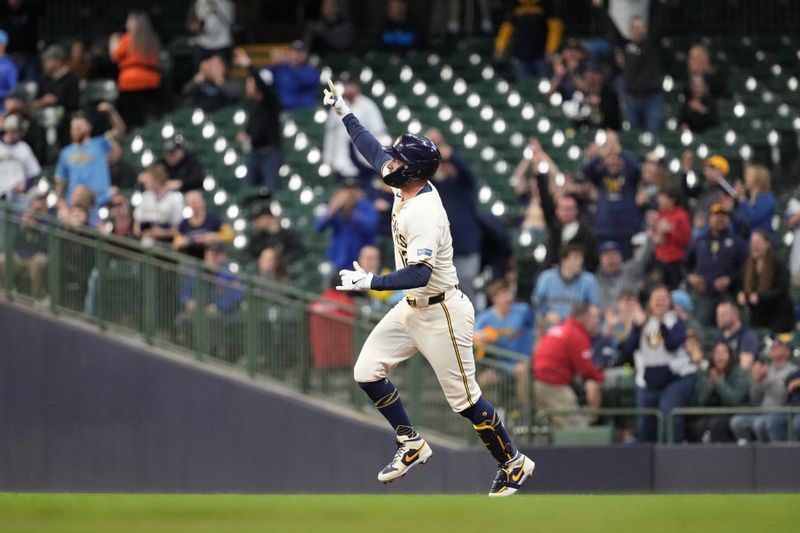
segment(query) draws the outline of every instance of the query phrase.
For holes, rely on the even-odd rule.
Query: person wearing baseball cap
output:
[[[244,299],[243,285],[240,278],[232,272],[224,243],[214,242],[205,246],[202,271],[204,278],[209,280],[206,307],[198,309],[201,273],[195,272],[185,277],[181,284],[179,295],[183,311],[175,318],[180,344],[184,346],[192,346],[194,324],[196,323],[196,311],[202,312],[207,318],[207,326],[210,331],[226,331],[225,316],[236,311]],[[231,357],[224,335],[212,335],[209,343],[210,352],[219,358]]]
[[[686,257],[687,281],[692,290],[697,303],[697,318],[704,327],[715,327],[716,306],[724,299],[733,299],[738,289],[741,270],[747,256],[746,242],[730,226],[730,213],[726,207],[716,202],[709,207],[708,222],[708,230],[695,238],[688,248]]]
[[[13,93],[16,88],[18,80],[18,70],[16,65],[6,53],[6,48],[9,43],[9,37],[6,31],[0,29],[0,112],[5,111],[5,99],[8,94]]]
[[[282,105],[285,110],[312,108],[316,105],[317,92],[319,87],[320,71],[317,67],[308,64],[309,54],[308,49],[303,41],[297,39],[291,45],[285,56],[286,60],[270,68],[273,78],[273,83],[278,93]]]
[[[713,155],[704,160],[704,174],[707,180],[720,177],[725,178],[730,172],[730,165],[727,159],[719,155]],[[709,171],[705,167],[709,167],[719,172],[719,174],[713,172],[713,176],[709,175]]]
[[[714,155],[704,160],[703,165],[703,174],[705,182],[702,191],[698,199],[697,209],[703,213],[707,212],[711,205],[715,203],[726,203],[723,195],[733,198],[737,196],[734,188],[728,180],[731,170],[730,164],[727,159],[719,155]]]
[[[0,195],[10,192],[9,199],[17,203],[23,203],[16,196],[26,191],[41,174],[41,167],[30,146],[23,139],[25,125],[18,114],[8,114],[3,121],[3,133],[0,142],[0,160],[4,161],[4,171],[0,179]],[[8,190],[13,186],[13,192]]]
[[[203,169],[197,156],[188,150],[183,136],[179,134],[165,140],[163,145],[162,158],[160,162],[164,164],[169,175],[168,186],[170,190],[177,190],[183,193],[193,190],[202,190],[204,175]]]
[[[597,279],[603,308],[614,305],[622,293],[627,292],[638,294],[642,288],[643,284],[645,268],[649,264],[653,250],[653,241],[646,237],[643,246],[635,252],[632,258],[626,261],[623,260],[622,249],[617,241],[606,241],[599,248],[599,266],[595,274]]]
[[[692,169],[694,162],[694,152],[686,150],[681,159],[681,181],[684,194],[691,199],[693,219],[693,233],[696,235],[704,232],[708,222],[707,217],[711,205],[718,203],[724,204],[730,211],[735,206],[736,191],[727,178],[731,171],[730,164],[727,159],[719,155],[712,155],[702,161],[703,181],[699,180]]]
[[[750,399],[752,405],[765,408],[780,407],[786,404],[788,397],[786,379],[799,368],[790,361],[794,346],[792,333],[773,333],[766,354],[767,360],[757,359],[750,368],[751,376]],[[739,443],[744,444],[753,440],[764,442],[786,440],[786,418],[771,414],[761,415],[736,415],[731,419],[730,426]],[[782,430],[778,427],[782,424]]]

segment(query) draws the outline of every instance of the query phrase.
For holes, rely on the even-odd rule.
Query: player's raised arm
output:
[[[364,127],[352,112],[332,81],[328,79],[328,89],[324,90],[323,104],[331,107],[344,124],[357,149],[379,174],[383,175],[384,165],[392,159],[386,152],[377,138]]]

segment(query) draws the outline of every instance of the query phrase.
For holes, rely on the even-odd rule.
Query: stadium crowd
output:
[[[687,150],[676,173],[656,150],[639,159],[621,140],[620,132],[634,130],[658,134],[667,119],[676,119],[680,128],[699,133],[720,123],[715,101],[728,92],[725,73],[702,43],[687,49],[681,108],[677,116],[665,116],[661,40],[667,2],[654,0],[649,12],[608,11],[601,0],[590,0],[600,33],[585,39],[561,38],[570,26],[549,1],[536,2],[536,10],[521,0],[496,20],[484,0],[476,32],[496,32],[494,61],[507,62],[516,81],[546,80],[574,127],[597,132],[573,168],[562,168],[534,135],[529,138],[510,177],[519,207],[503,220],[478,208],[480,180],[466,153],[449,144],[446,131],[424,131],[439,146],[443,159],[434,179],[453,228],[454,258],[463,290],[476,305],[475,341],[479,357],[495,358],[490,345],[532,360],[536,408],[557,409],[604,406],[604,395],[622,376],[633,374],[636,407],[657,408],[666,416],[675,407],[800,406],[800,370],[795,363],[796,288],[800,287],[800,238],[795,238],[788,258],[774,231],[780,218],[794,232],[800,231],[800,192],[781,211],[773,191],[770,167],[750,161],[739,172],[727,158],[713,154],[700,160]],[[86,227],[197,258],[221,282],[206,308],[213,329],[220,318],[242,308],[241,272],[228,259],[235,233],[223,214],[208,206],[203,192],[204,168],[182,135],[167,136],[159,159],[142,169],[122,156],[123,135],[181,105],[210,113],[231,105],[246,105],[248,120],[230,141],[246,156],[246,185],[262,192],[251,208],[246,247],[238,254],[244,271],[279,283],[292,283],[288,267],[306,253],[302,239],[270,207],[269,198],[284,187],[281,114],[319,105],[321,69],[313,58],[355,47],[356,34],[344,2],[322,0],[318,15],[290,45],[273,55],[273,64],[263,69],[234,40],[235,5],[227,0],[193,1],[186,29],[195,35],[195,73],[175,96],[165,89],[160,66],[164,51],[148,14],[134,11],[107,43],[76,41],[50,43],[41,51],[25,32],[44,5],[30,0],[7,0],[0,16],[0,103],[3,109],[0,149],[0,196],[25,212],[0,257],[0,281],[11,267],[16,284],[25,279],[35,300],[47,300],[47,213],[66,228]],[[332,114],[326,122],[322,157],[338,186],[314,225],[329,241],[326,257],[334,273],[358,260],[366,270],[379,274],[394,263],[389,225],[392,197],[352,147],[342,125]],[[790,424],[800,439],[800,415],[772,414],[676,417],[676,442],[784,441]],[[431,39],[420,16],[403,0],[386,1],[386,19],[372,45],[400,54],[427,46]],[[522,294],[508,226],[544,238],[546,253],[530,294]],[[357,75],[336,73],[350,106],[368,128],[381,138],[388,133],[380,107],[363,89]],[[197,305],[197,274],[172,289],[180,303],[177,334],[190,339]],[[379,314],[403,298],[401,294],[340,295],[329,289],[322,294],[339,303],[368,306]],[[478,377],[485,388],[504,381],[521,384],[526,365],[500,357],[502,364]],[[115,72],[118,98],[92,98],[87,88]],[[92,313],[93,272],[77,273],[83,311]],[[552,418],[556,427],[586,427],[598,418],[576,414]],[[639,417],[635,436],[641,441],[656,440],[655,418]],[[447,34],[462,32],[457,2],[448,2]],[[26,82],[36,82],[33,95],[22,90]],[[135,207],[128,192],[141,191]]]

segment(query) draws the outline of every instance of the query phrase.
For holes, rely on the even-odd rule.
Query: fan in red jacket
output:
[[[563,323],[548,330],[539,343],[534,353],[534,396],[537,409],[562,410],[579,409],[578,399],[571,385],[578,375],[583,376],[588,408],[599,408],[602,400],[601,382],[604,378],[602,371],[597,368],[592,361],[591,337],[599,331],[601,321],[599,308],[588,304],[576,304],[570,315]],[[557,416],[550,417],[554,427],[572,427],[588,425],[588,418],[576,415]]]
[[[673,291],[685,277],[683,270],[683,264],[691,238],[691,225],[688,212],[677,204],[679,197],[678,190],[669,186],[659,191],[657,198],[658,209],[655,227],[655,239],[656,245],[654,253],[655,261],[654,268],[661,273],[661,281]]]

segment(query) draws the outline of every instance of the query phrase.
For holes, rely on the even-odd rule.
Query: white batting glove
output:
[[[323,104],[331,107],[339,118],[342,118],[351,113],[349,106],[345,102],[343,98],[338,93],[338,91],[334,83],[329,78],[328,83],[329,89],[325,89],[324,92]]]
[[[357,261],[353,261],[353,266],[355,270],[351,270],[343,269],[338,272],[341,277],[341,284],[335,288],[340,291],[362,291],[371,289],[371,283],[374,276],[372,273],[366,273]]]

